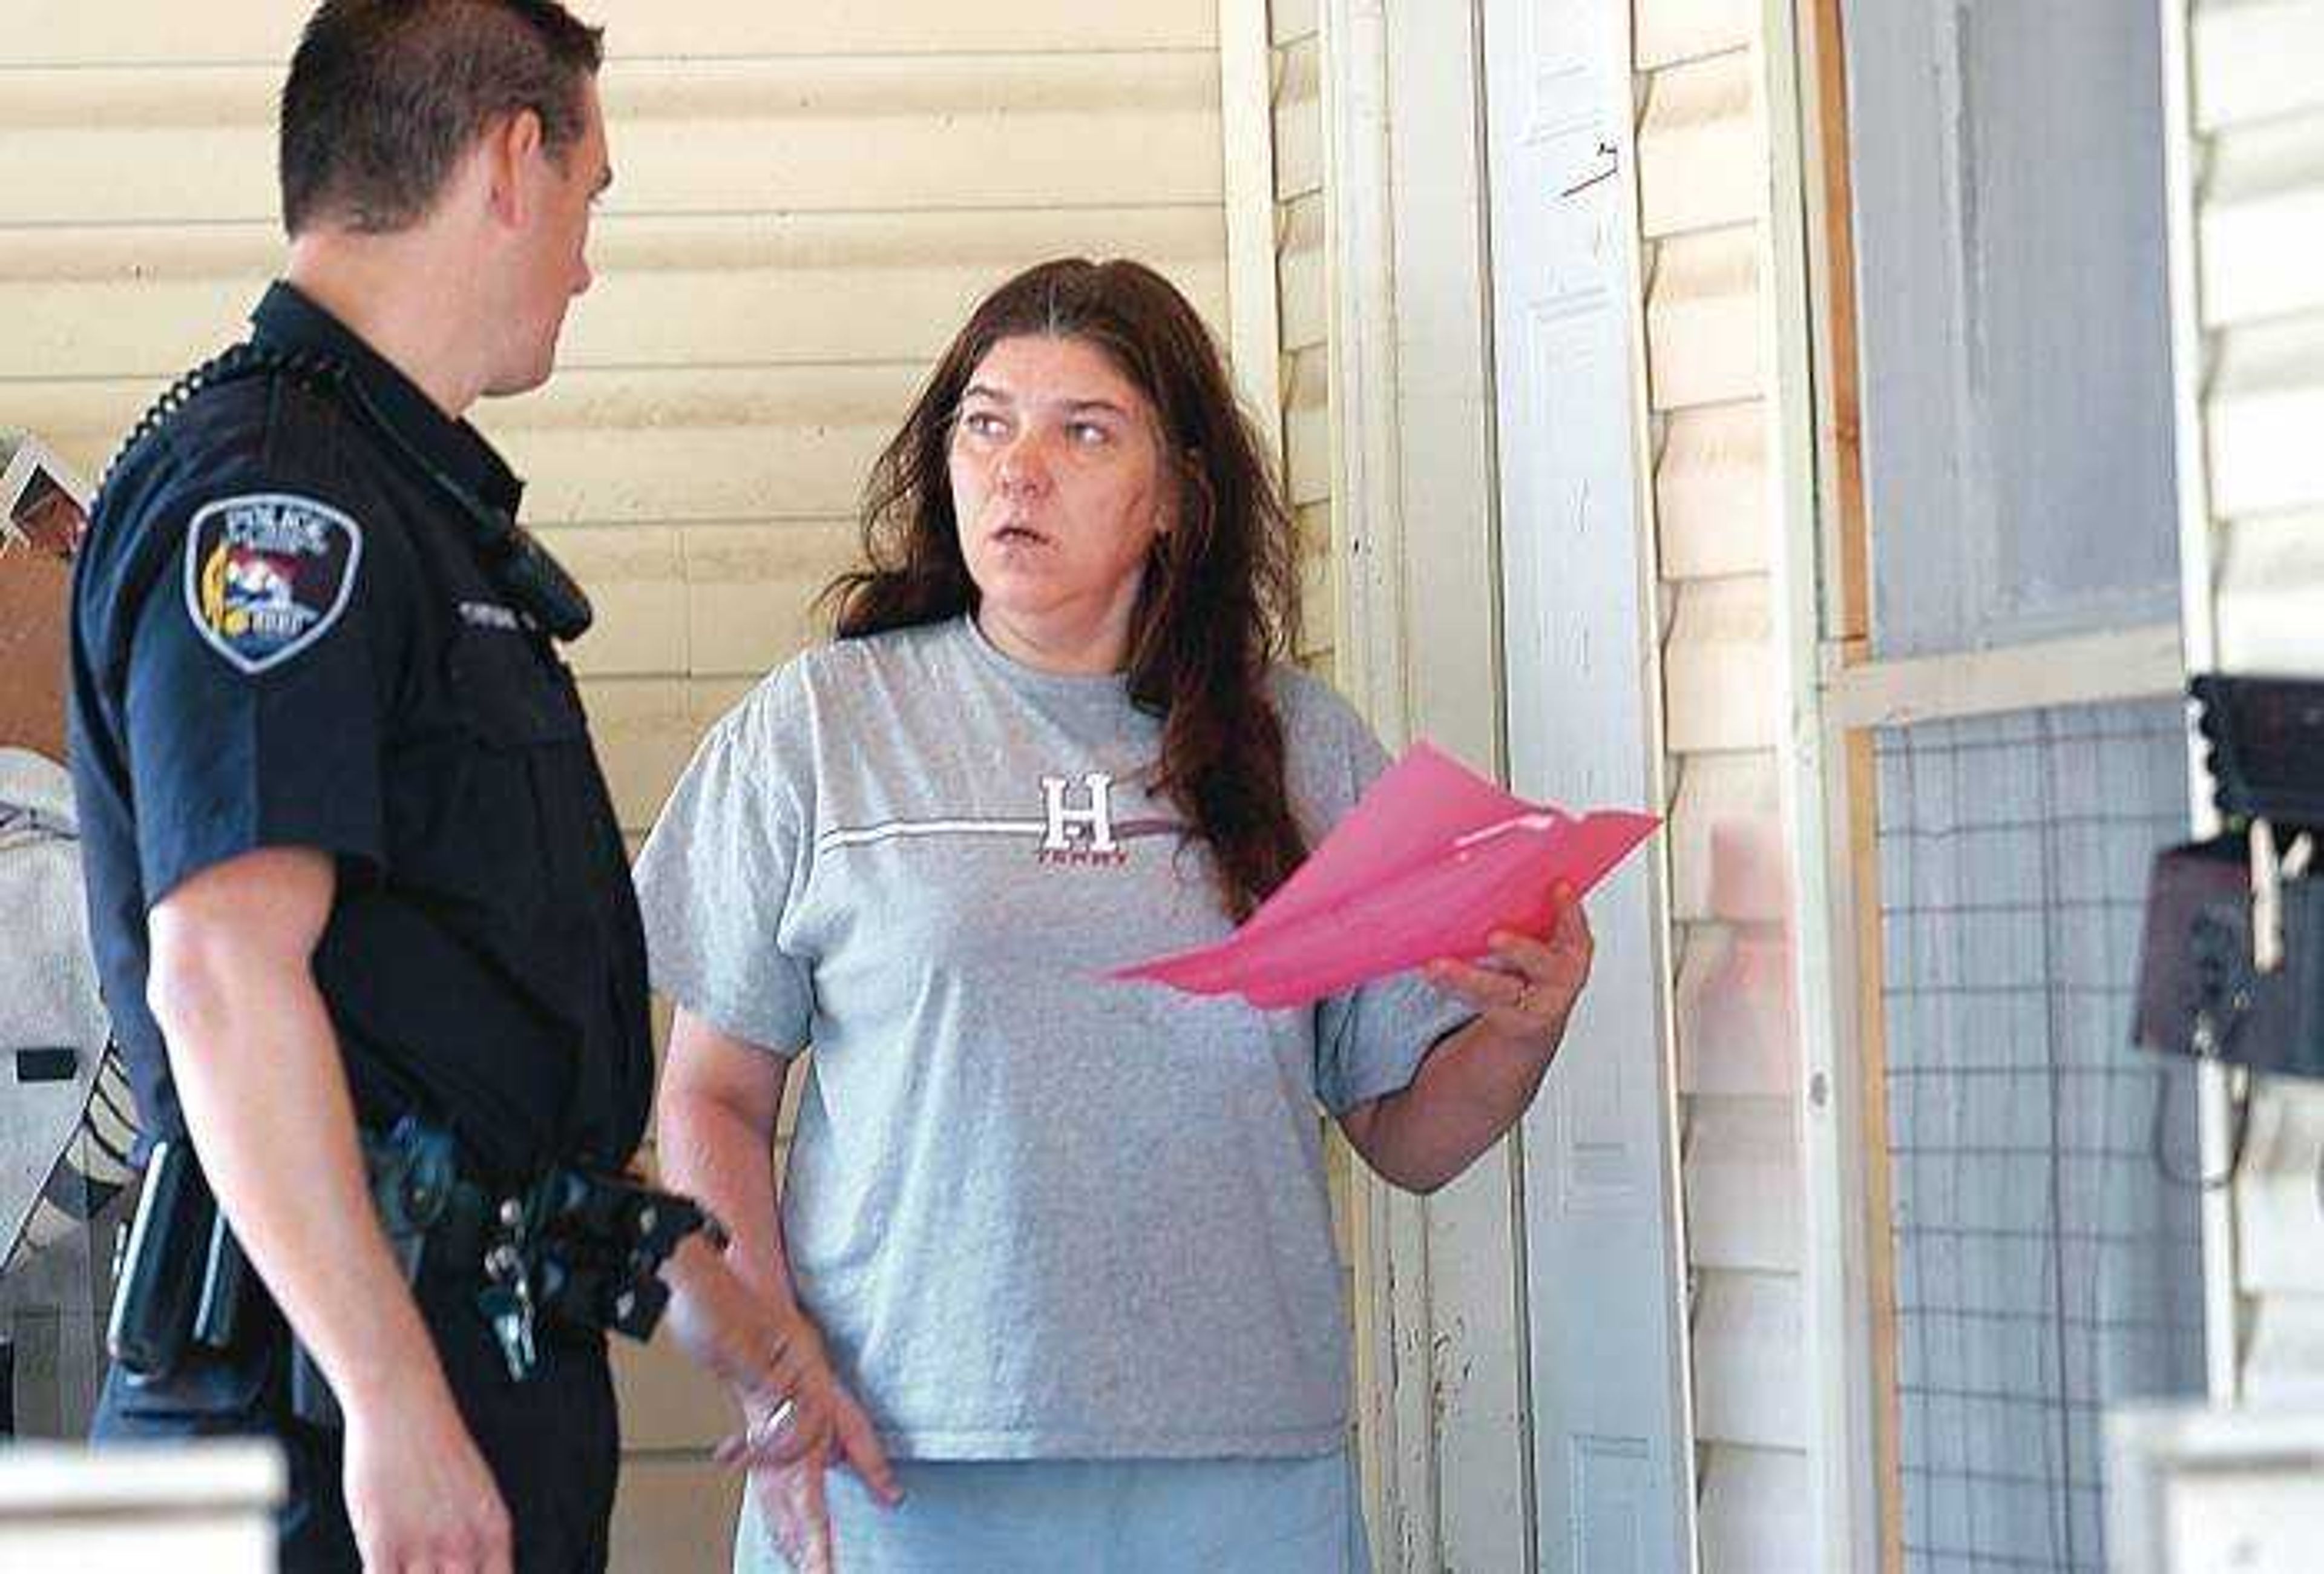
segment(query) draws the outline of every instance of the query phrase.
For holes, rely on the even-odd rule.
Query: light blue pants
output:
[[[893,1510],[884,1508],[845,1470],[827,1477],[836,1565],[845,1574],[1365,1574],[1370,1561],[1352,1456],[1345,1451],[1311,1458],[1179,1460],[899,1462],[906,1500]],[[789,1568],[746,1499],[735,1548],[736,1574],[787,1574]]]

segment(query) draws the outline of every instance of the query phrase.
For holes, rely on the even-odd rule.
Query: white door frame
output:
[[[1827,662],[1836,682],[1849,675],[1842,645],[1825,637],[1827,587],[1844,583],[1841,498],[1833,467],[1854,460],[1831,447],[1833,354],[1855,354],[1853,330],[1836,352],[1823,302],[1831,300],[1821,138],[1809,134],[1812,102],[1801,79],[1822,67],[1814,0],[1763,0],[1761,88],[1766,97],[1771,200],[1764,267],[1773,309],[1766,313],[1771,517],[1777,522],[1771,569],[1778,663],[1791,703],[1780,744],[1779,790],[1787,842],[1794,850],[1794,989],[1801,1048],[1801,1172],[1805,1190],[1802,1272],[1807,1367],[1813,1379],[1809,1483],[1815,1568],[1826,1574],[1884,1568],[1879,1411],[1884,1368],[1876,1355],[1867,1155],[1877,1086],[1868,1086],[1860,1027],[1859,925],[1848,727],[1823,686]]]
[[[1342,682],[1392,748],[1423,731],[1484,770],[1502,768],[1501,676],[1497,597],[1497,529],[1476,28],[1471,4],[1431,9],[1425,38],[1411,8],[1373,0],[1325,0],[1322,25],[1328,202],[1327,275],[1332,313],[1333,496],[1340,514],[1335,571]],[[1416,1574],[1445,1566],[1505,1568],[1531,1533],[1513,1164],[1505,1143],[1446,1190],[1425,1200],[1394,1190],[1357,1166],[1351,1227],[1358,1330],[1357,1395],[1368,1511],[1379,1568]],[[1451,1503],[1439,1502],[1447,1461],[1454,1465]]]
[[[1321,21],[1329,194],[1328,284],[1332,310],[1334,500],[1340,514],[1336,640],[1343,682],[1392,747],[1423,731],[1482,768],[1501,772],[1506,761],[1482,64],[1478,0],[1425,8],[1371,0],[1323,0]],[[1395,1570],[1530,1567],[1537,1539],[1523,1219],[1523,1131],[1517,1131],[1447,1190],[1424,1200],[1393,1190],[1358,1169],[1352,1224],[1359,1338],[1357,1407],[1364,1435],[1366,1498],[1379,1568]],[[1643,377],[1637,382],[1641,529],[1651,518]],[[1635,126],[1624,125],[1619,163],[1635,218]],[[1692,1514],[1692,1449],[1679,1446],[1682,1511]],[[1643,365],[1643,291],[1632,281],[1636,362]],[[1683,1352],[1672,1376],[1685,1411]],[[1691,1516],[1680,1537],[1693,1556]]]

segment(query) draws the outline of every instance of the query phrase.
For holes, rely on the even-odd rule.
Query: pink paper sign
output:
[[[1295,1006],[1438,958],[1473,959],[1487,955],[1489,935],[1502,929],[1541,934],[1554,916],[1552,891],[1561,881],[1584,894],[1652,833],[1660,821],[1651,815],[1606,810],[1580,817],[1515,798],[1423,741],[1387,771],[1303,866],[1225,941],[1119,969],[1111,977],[1157,981],[1198,995],[1238,994],[1262,1009]]]

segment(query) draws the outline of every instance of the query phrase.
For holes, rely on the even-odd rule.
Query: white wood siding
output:
[[[527,514],[596,598],[600,624],[573,652],[626,830],[642,833],[706,724],[809,636],[807,600],[853,553],[854,503],[867,466],[936,353],[982,292],[1022,264],[1063,253],[1143,256],[1184,287],[1224,341],[1228,314],[1216,0],[1093,7],[1073,0],[1005,0],[969,8],[921,0],[799,0],[771,6],[584,0],[577,9],[609,27],[604,88],[617,178],[595,234],[597,285],[572,313],[558,376],[540,394],[481,410],[478,421],[531,481]],[[0,56],[0,134],[11,167],[0,217],[0,422],[36,428],[91,476],[161,383],[226,340],[279,262],[272,100],[308,0],[245,0],[194,8],[161,0],[14,0]],[[734,1491],[706,1460],[728,1416],[718,1394],[659,1348],[620,1359],[628,1449],[616,1568],[716,1567],[725,1556]],[[1328,449],[1322,421],[1321,197],[1312,9],[1278,5],[1284,69],[1278,120],[1294,484],[1323,576]]]
[[[2179,151],[2192,178],[2192,257],[2183,257],[2181,343],[2195,352],[2178,375],[2194,394],[2197,431],[2181,450],[2197,472],[2185,490],[2197,515],[2190,542],[2192,593],[2210,605],[2190,607],[2190,627],[2214,631],[2216,664],[2226,670],[2324,676],[2324,0],[2195,0],[2187,9],[2188,145]],[[2318,1210],[2314,1179],[2324,1142],[2324,1096],[2311,1084],[2279,1082],[2262,1093],[2235,1209],[2239,1388],[2254,1401],[2324,1400],[2324,1215]]]
[[[1325,677],[1334,675],[1337,598],[1333,500],[1333,430],[1329,406],[1330,307],[1326,279],[1327,210],[1320,13],[1316,0],[1271,0],[1268,6],[1273,81],[1273,116],[1282,430],[1278,435],[1285,481],[1299,524],[1306,606],[1300,654],[1305,666]]]
[[[1788,870],[1775,754],[1787,711],[1773,607],[1768,344],[1774,303],[1764,281],[1771,155],[1764,119],[1760,8],[1736,0],[1639,0],[1636,12],[1641,219],[1650,259],[1646,309],[1655,440],[1654,505],[1666,619],[1664,648],[1676,1003],[1699,1479],[1701,1564],[1708,1574],[1810,1568],[1817,1541],[1808,1515],[1812,1382],[1805,1357],[1801,1264],[1803,1236]]]

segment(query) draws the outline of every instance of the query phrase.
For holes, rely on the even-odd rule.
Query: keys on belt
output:
[[[493,1332],[512,1381],[524,1382],[538,1367],[531,1265],[527,1252],[528,1218],[525,1206],[514,1198],[501,1203],[494,1220],[500,1234],[486,1251],[482,1264],[486,1282],[476,1301]]]
[[[669,1298],[659,1270],[686,1236],[701,1231],[723,1248],[724,1235],[712,1216],[687,1199],[648,1187],[626,1177],[558,1166],[520,1191],[486,1203],[480,1190],[449,1176],[432,1190],[449,1199],[437,1209],[447,1227],[430,1225],[438,1238],[449,1238],[454,1271],[482,1273],[475,1301],[512,1381],[523,1381],[538,1369],[540,1357],[537,1331],[542,1319],[585,1330],[612,1330],[642,1341],[650,1337]],[[485,1219],[480,1232],[459,1228],[462,1220]]]

